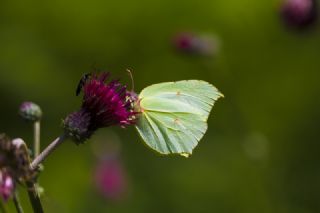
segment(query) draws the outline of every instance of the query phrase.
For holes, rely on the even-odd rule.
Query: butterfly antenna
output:
[[[129,69],[126,69],[126,72],[127,70],[129,77],[130,75],[131,80],[131,84],[132,86],[131,91],[134,91],[134,81],[132,73]]]

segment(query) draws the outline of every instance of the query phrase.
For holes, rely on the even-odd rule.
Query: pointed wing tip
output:
[[[225,98],[224,94],[222,93],[218,90],[218,93],[219,97],[217,98]]]
[[[220,92],[217,88],[218,87],[216,87],[212,84],[208,82],[202,80],[198,80],[198,81],[206,83],[209,85],[210,85],[217,95],[217,96],[216,100],[221,97],[222,98],[224,98],[225,97],[223,93]]]

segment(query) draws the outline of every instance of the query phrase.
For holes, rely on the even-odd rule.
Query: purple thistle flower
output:
[[[99,128],[117,125],[124,127],[135,123],[137,113],[134,108],[134,104],[136,97],[133,93],[126,90],[126,86],[121,85],[118,80],[106,81],[109,79],[110,73],[105,72],[100,74],[93,74],[89,77],[87,76],[85,81],[81,83],[80,88],[83,89],[83,100],[81,109],[68,115],[64,121],[64,128],[67,134],[73,138],[77,143],[81,143],[87,139]]]
[[[285,0],[282,6],[281,10],[281,14],[284,20],[284,21],[288,26],[298,28],[303,28],[307,27],[313,23],[314,23],[317,17],[317,8],[316,1],[314,0]]]
[[[13,178],[9,175],[9,173],[4,170],[2,171],[0,171],[0,198],[1,196],[3,200],[6,201],[12,196],[15,189],[15,186]]]

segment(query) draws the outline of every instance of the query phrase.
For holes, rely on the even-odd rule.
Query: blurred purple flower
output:
[[[95,172],[95,184],[97,188],[102,195],[108,199],[115,200],[120,200],[124,197],[127,190],[127,182],[124,170],[121,164],[117,158],[111,158],[109,159],[105,159],[100,161],[97,166]]]
[[[289,26],[297,28],[304,28],[314,23],[317,17],[317,5],[315,0],[285,0],[281,8],[281,14],[283,18],[285,23]]]
[[[89,138],[97,129],[114,125],[118,125],[124,127],[135,123],[137,113],[134,109],[134,105],[135,97],[131,94],[133,93],[126,90],[126,86],[121,85],[117,80],[113,80],[105,84],[111,74],[105,72],[105,73],[91,75],[83,84],[83,101],[81,109],[68,115],[64,121],[64,128],[69,136],[73,137],[78,144]]]
[[[13,179],[9,174],[9,173],[4,170],[0,171],[0,195],[4,201],[6,201],[12,196],[15,189],[15,187]]]
[[[190,54],[201,55],[207,55],[205,56],[213,55],[217,53],[219,48],[219,42],[212,36],[208,36],[196,35],[192,33],[180,33],[174,37],[173,43],[176,49],[182,52]]]
[[[185,51],[192,52],[194,48],[193,46],[194,40],[194,36],[188,33],[184,33],[176,36],[174,40],[174,43],[177,49],[180,50]]]

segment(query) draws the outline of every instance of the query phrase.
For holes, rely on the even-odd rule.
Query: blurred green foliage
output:
[[[48,212],[166,212],[303,213],[320,212],[319,198],[320,194],[319,146],[320,103],[319,94],[320,62],[319,58],[320,40],[319,28],[315,27],[305,32],[297,32],[284,27],[278,15],[279,0],[266,1],[246,0],[242,1],[232,0],[197,1],[193,0],[131,1],[104,1],[100,0],[84,1],[43,1],[1,0],[0,5],[0,108],[1,116],[0,129],[13,137],[23,137],[29,144],[32,140],[32,126],[20,120],[17,114],[18,106],[22,101],[30,100],[39,104],[45,113],[42,123],[42,147],[61,134],[61,119],[80,106],[81,100],[75,96],[75,88],[81,75],[96,68],[111,71],[115,77],[120,77],[124,83],[130,84],[130,79],[125,71],[128,67],[133,71],[136,92],[153,83],[186,79],[201,79],[212,83],[223,92],[226,98],[218,101],[209,120],[209,130],[189,159],[178,157],[159,157],[143,145],[134,129],[111,128],[102,130],[86,144],[77,147],[69,141],[64,144],[45,162],[45,169],[40,179],[41,186],[45,186],[44,205]],[[123,163],[127,169],[130,184],[129,195],[121,202],[106,201],[94,190],[92,175],[96,160],[91,147],[95,140],[110,140],[107,135],[113,132],[121,137]],[[214,57],[193,57],[177,53],[171,46],[172,36],[181,31],[187,31],[217,35],[221,41],[220,53]],[[31,212],[25,192],[22,188],[20,192],[27,212]],[[8,202],[8,208],[12,210],[12,203]]]

